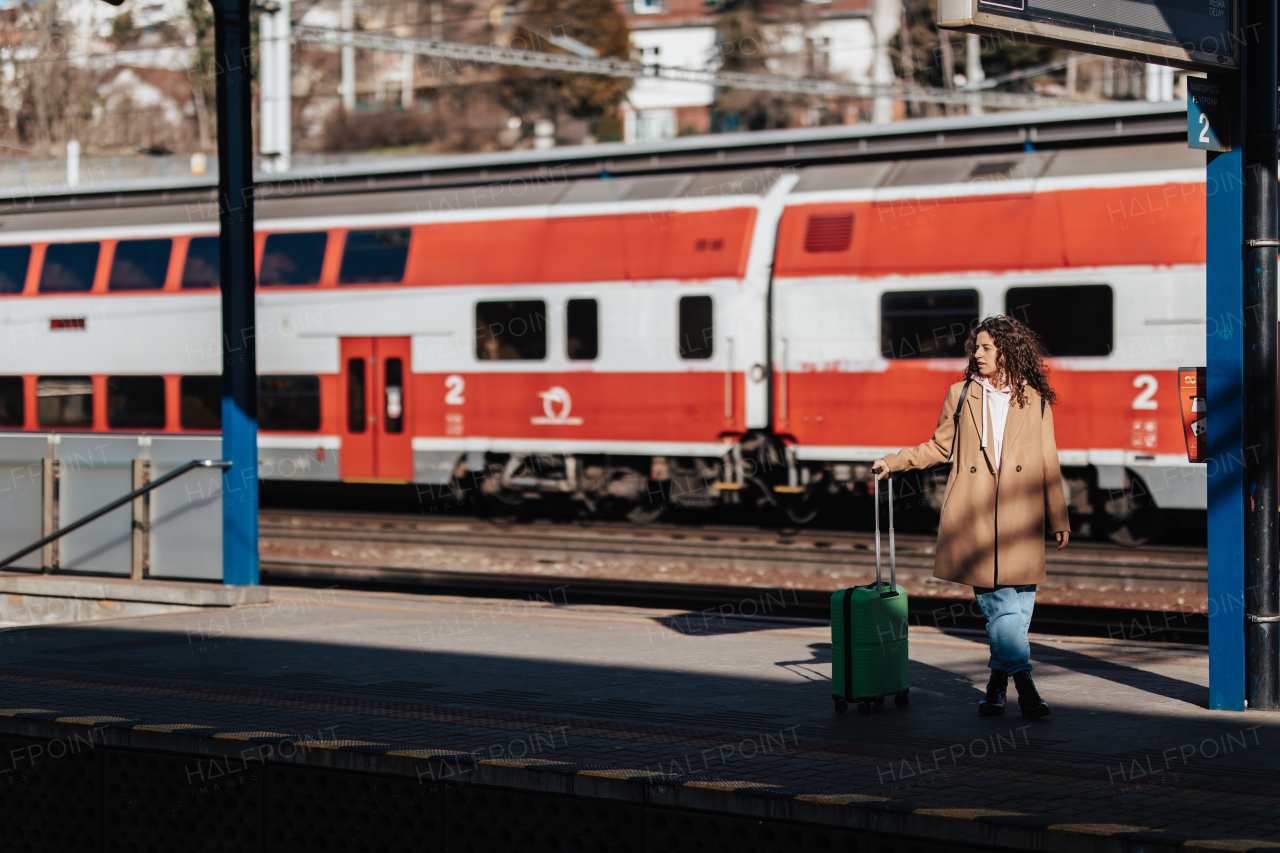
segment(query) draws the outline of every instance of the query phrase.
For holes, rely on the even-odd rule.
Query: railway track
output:
[[[261,537],[277,541],[316,541],[460,549],[541,563],[674,561],[684,565],[748,571],[763,570],[801,575],[832,574],[858,576],[875,571],[874,535],[870,533],[807,530],[795,532],[733,526],[658,525],[643,527],[618,523],[579,524],[544,520],[517,524],[467,518],[444,519],[385,514],[264,510],[260,516]],[[1164,546],[1129,549],[1101,544],[1073,542],[1068,550],[1047,552],[1048,585],[1104,586],[1132,590],[1147,588],[1174,589],[1191,593],[1202,592],[1207,586],[1207,550]],[[897,534],[897,570],[909,581],[931,576],[935,544],[933,536]]]
[[[545,520],[515,524],[466,517],[440,518],[350,512],[273,510],[261,512],[262,573],[271,582],[389,589],[430,590],[435,593],[489,597],[563,599],[570,603],[618,604],[743,614],[768,608],[768,618],[827,621],[831,590],[870,579],[874,573],[874,535],[868,533],[808,530],[795,532],[728,526],[582,524]],[[1049,551],[1047,588],[1173,591],[1190,601],[1203,594],[1207,577],[1207,553],[1202,549],[1163,547],[1128,549],[1091,543],[1073,544],[1067,552]],[[1142,609],[1039,603],[1034,630],[1043,633],[1200,643],[1207,642],[1207,621],[1191,608]],[[898,535],[898,578],[910,590],[912,624],[964,630],[980,629],[985,624],[972,599],[951,597],[932,581],[933,536]]]

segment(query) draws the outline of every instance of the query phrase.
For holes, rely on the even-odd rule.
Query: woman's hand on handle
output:
[[[875,461],[872,465],[872,470],[878,481],[885,478],[889,475],[889,471],[886,460],[882,458]]]
[[[1056,536],[1058,543],[1057,550],[1061,551],[1067,546],[1070,535],[1069,531],[1056,532]]]

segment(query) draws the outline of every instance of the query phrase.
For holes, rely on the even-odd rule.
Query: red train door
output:
[[[357,482],[406,482],[413,477],[413,460],[409,416],[411,403],[409,399],[410,341],[408,337],[389,338],[342,338],[341,345],[343,440],[340,461],[342,479]]]

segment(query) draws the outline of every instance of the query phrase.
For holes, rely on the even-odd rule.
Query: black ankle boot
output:
[[[1014,680],[1018,693],[1018,700],[1022,715],[1029,719],[1039,719],[1052,713],[1038,693],[1029,671],[1021,671],[1014,674]]]
[[[979,714],[985,716],[998,716],[1004,713],[1008,681],[1008,675],[1005,671],[992,669],[985,696],[978,706]]]

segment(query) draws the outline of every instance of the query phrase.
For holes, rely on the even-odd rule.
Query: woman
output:
[[[1003,714],[1009,676],[1013,678],[1022,715],[1035,720],[1051,713],[1032,683],[1028,634],[1037,583],[1045,581],[1045,510],[1061,551],[1069,543],[1069,525],[1054,434],[1052,407],[1057,397],[1048,380],[1044,348],[1033,331],[1015,319],[997,315],[981,322],[971,332],[964,347],[969,359],[964,380],[950,387],[932,440],[876,461],[872,467],[879,480],[894,472],[928,468],[954,459],[943,500],[934,575],[940,579],[971,585],[986,618],[991,650],[991,676],[978,713],[987,716]]]

